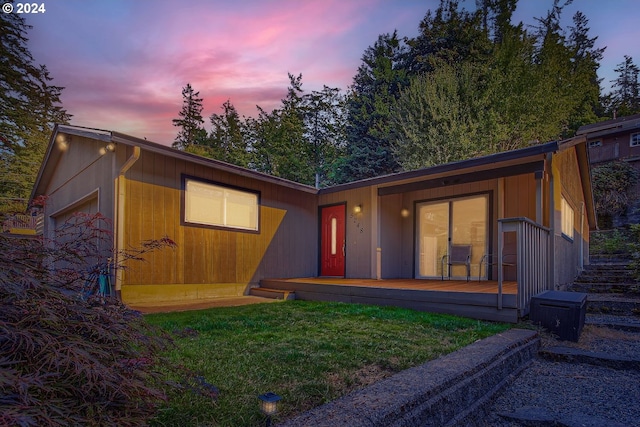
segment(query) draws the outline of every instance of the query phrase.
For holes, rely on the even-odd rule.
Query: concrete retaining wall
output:
[[[283,427],[318,426],[330,427],[345,426],[355,427],[364,426],[434,426],[481,425],[484,408],[488,407],[493,396],[528,364],[539,348],[539,340],[535,331],[513,329],[479,341],[453,353],[405,371],[358,391],[304,413],[279,425]]]

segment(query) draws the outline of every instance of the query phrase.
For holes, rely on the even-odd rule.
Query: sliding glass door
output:
[[[421,203],[417,205],[416,254],[416,278],[440,278],[443,274],[442,257],[449,254],[451,245],[471,245],[471,276],[477,278],[479,273],[479,264],[488,247],[488,194],[460,198]],[[451,278],[466,279],[466,267],[462,265],[454,265],[451,269]],[[448,270],[445,264],[444,269],[444,276],[448,276]],[[486,278],[486,271],[483,267],[482,275]]]

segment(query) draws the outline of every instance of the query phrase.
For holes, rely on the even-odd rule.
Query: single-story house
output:
[[[133,305],[152,302],[187,301],[249,294],[253,288],[274,286],[270,279],[283,279],[278,286],[288,286],[302,298],[395,304],[392,288],[405,293],[413,308],[462,314],[479,318],[514,321],[527,314],[530,296],[544,290],[561,288],[572,281],[588,260],[589,230],[596,227],[586,138],[579,137],[408,172],[403,172],[321,189],[303,185],[116,132],[62,125],[54,128],[31,198],[43,195],[49,198],[44,211],[44,234],[55,240],[56,227],[73,212],[101,213],[113,221],[114,250],[137,246],[142,241],[167,236],[177,243],[176,249],[151,253],[146,260],[118,273],[114,279],[115,290],[125,303]],[[319,286],[346,286],[343,291],[323,293]],[[424,290],[429,283],[445,288]],[[453,298],[466,294],[465,304]],[[463,311],[455,307],[466,304]]]

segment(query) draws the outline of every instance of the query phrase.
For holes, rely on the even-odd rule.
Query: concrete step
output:
[[[499,391],[511,382],[528,365],[539,349],[540,341],[535,331],[513,329],[476,342],[458,351],[397,374],[281,423],[279,427],[317,426],[321,427],[356,426],[445,426],[476,425],[478,420],[485,418],[491,409],[491,402]]]
[[[582,363],[622,370],[640,370],[640,356],[635,357],[611,355],[605,352],[596,352],[588,351],[577,348],[557,346],[541,350],[538,354],[543,358],[556,362]]]
[[[621,283],[612,283],[608,282],[600,283],[595,282],[591,283],[585,283],[575,282],[570,285],[568,289],[574,292],[597,293],[627,294],[633,295],[636,294],[640,294],[640,284],[636,283],[631,284]]]
[[[274,289],[268,288],[255,287],[250,289],[250,295],[255,296],[266,298],[284,300],[296,300],[294,291]]]
[[[599,263],[590,262],[590,264],[584,265],[584,270],[612,269],[633,270],[632,266],[630,265],[632,260],[625,260],[627,261],[611,262],[597,262]]]
[[[634,276],[621,274],[617,275],[605,274],[599,274],[593,273],[591,274],[582,274],[575,279],[574,283],[604,283],[627,284],[636,284],[637,282]]]
[[[590,293],[587,297],[587,309],[589,313],[597,313],[611,315],[636,317],[640,318],[640,294],[632,294]]]
[[[630,262],[633,258],[630,254],[590,254],[590,263],[595,264],[615,264],[626,263]]]

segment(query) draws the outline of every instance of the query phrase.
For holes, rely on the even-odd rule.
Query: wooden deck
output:
[[[304,300],[329,301],[394,306],[424,311],[453,314],[478,319],[516,323],[518,319],[517,298],[517,282],[505,282],[503,286],[502,309],[498,309],[497,281],[432,280],[402,279],[376,280],[372,279],[315,278],[264,279],[259,284],[263,288],[295,292],[296,298]]]

